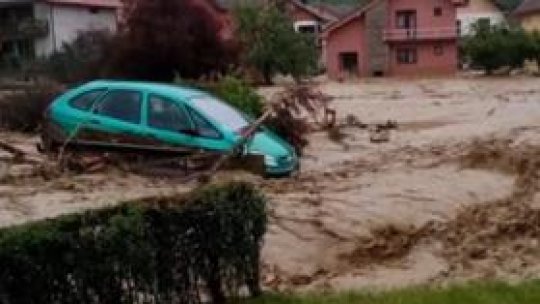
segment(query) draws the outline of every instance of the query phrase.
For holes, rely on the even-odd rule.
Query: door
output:
[[[348,77],[355,77],[359,76],[359,69],[358,64],[359,60],[358,57],[358,53],[354,52],[343,52],[345,53],[340,53],[340,63],[342,71],[346,73]]]
[[[147,135],[142,128],[141,124],[142,102],[143,93],[133,90],[110,90],[98,102],[85,125],[85,129],[83,137],[85,141],[89,141],[94,144],[119,145],[141,145],[146,143],[147,139]]]
[[[397,11],[396,14],[396,28],[399,29],[405,30],[406,36],[410,38],[414,38],[416,36],[417,22],[417,14],[415,10],[405,10],[403,11]]]
[[[153,94],[150,94],[147,99],[146,114],[146,127],[149,134],[163,145],[186,147],[192,147],[197,148],[198,143],[195,138],[194,126],[186,110],[181,103],[175,101],[168,98]]]
[[[220,131],[197,112],[191,108],[187,107],[180,101],[175,101],[165,97],[154,94],[148,96],[147,109],[147,130],[157,140],[168,145],[209,150],[227,150],[232,146],[224,140]]]

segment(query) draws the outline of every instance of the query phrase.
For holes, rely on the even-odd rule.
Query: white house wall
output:
[[[61,49],[63,44],[71,42],[82,32],[90,30],[108,30],[114,33],[117,29],[117,16],[115,10],[102,8],[95,10],[85,7],[77,6],[53,5],[42,3],[36,3],[34,7],[34,14],[37,19],[47,20],[49,24],[49,32],[48,36],[36,40],[35,43],[36,56],[46,56],[57,50]]]
[[[458,19],[461,23],[461,34],[464,35],[470,34],[472,25],[476,23],[479,20],[484,18],[489,19],[491,24],[497,24],[505,22],[505,18],[503,14],[498,12],[491,12],[489,13],[466,13],[458,14]]]

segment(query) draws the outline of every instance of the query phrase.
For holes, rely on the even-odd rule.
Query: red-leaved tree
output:
[[[123,22],[121,26],[116,48],[113,52],[113,69],[117,76],[138,79],[158,81],[169,81],[173,79],[176,73],[184,78],[196,78],[222,71],[228,67],[234,60],[234,51],[228,42],[223,40],[219,35],[221,24],[217,16],[211,12],[212,5],[201,5],[201,1],[214,1],[208,0],[124,0]]]

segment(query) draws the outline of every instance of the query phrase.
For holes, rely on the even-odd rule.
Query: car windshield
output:
[[[205,96],[203,97],[195,98],[193,104],[198,110],[217,122],[226,126],[230,128],[234,131],[238,132],[245,128],[249,126],[250,122],[246,116],[231,106],[213,97],[209,96]]]

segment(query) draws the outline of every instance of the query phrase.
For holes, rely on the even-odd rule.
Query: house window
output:
[[[442,8],[440,7],[435,7],[434,10],[434,16],[438,17],[442,16]]]
[[[297,32],[298,31],[299,33],[308,34],[315,34],[316,30],[316,27],[312,25],[304,25],[302,26],[298,26]]]
[[[99,12],[99,8],[91,7],[93,8],[89,8],[89,12],[92,14],[98,14]]]
[[[299,21],[294,23],[294,27],[296,32],[307,34],[315,34],[321,32],[320,24],[318,22],[314,21]]]
[[[417,52],[417,48],[399,48],[401,49],[397,49],[397,62],[400,64],[416,64],[418,60]]]
[[[396,28],[401,29],[411,29],[416,28],[416,11],[407,10],[405,11],[397,11],[396,14]]]
[[[456,20],[456,32],[458,36],[461,36],[462,34],[462,21],[460,20]]]
[[[491,25],[491,20],[488,18],[479,18],[477,21],[479,28],[489,28]]]
[[[444,54],[444,49],[442,45],[438,45],[434,46],[434,53],[436,56],[440,56]]]

